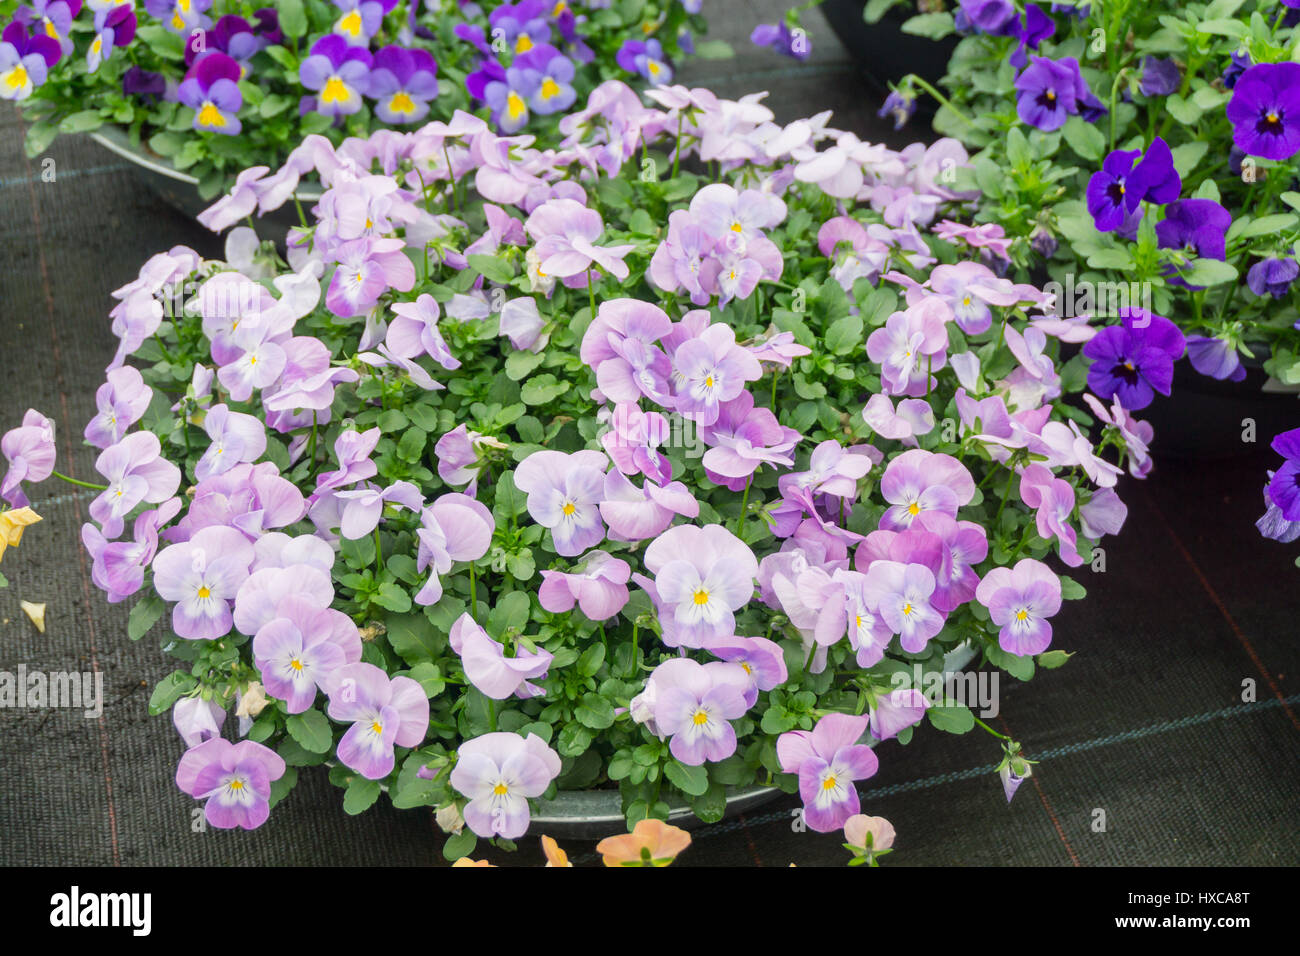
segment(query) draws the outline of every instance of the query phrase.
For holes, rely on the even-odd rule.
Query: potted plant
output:
[[[1293,279],[1300,271],[1294,252],[1300,233],[1300,194],[1292,190],[1292,166],[1300,141],[1289,134],[1289,97],[1300,68],[1287,60],[1299,14],[1287,5],[1219,0],[1211,3],[1015,6],[1008,0],[969,0],[948,20],[971,31],[954,52],[942,92],[919,78],[904,80],[892,96],[904,108],[919,94],[940,102],[935,127],[977,148],[972,178],[983,193],[976,221],[1000,224],[1011,238],[1011,275],[1043,277],[1060,296],[1060,312],[1120,323],[1133,303],[1173,320],[1187,336],[1189,368],[1153,384],[1157,393],[1182,392],[1178,403],[1151,407],[1166,451],[1227,453],[1251,447],[1241,437],[1249,418],[1265,433],[1284,427],[1292,397],[1300,377],[1300,344]]]
[[[677,86],[637,93],[611,80],[560,122],[561,147],[542,152],[464,112],[413,132],[304,142],[278,171],[252,170],[205,217],[219,231],[287,201],[297,178],[314,171],[326,191],[287,238],[287,263],[243,226],[230,231],[225,262],[204,261],[183,246],[155,256],[117,296],[112,322],[121,341],[86,432],[102,479],[83,538],[110,601],[133,599],[129,636],[139,640],[160,620],[177,669],[156,686],[149,709],[171,715],[186,745],[176,780],[218,826],[259,826],[305,768],[325,764],[353,814],[380,800],[438,810],[451,859],[471,853],[478,837],[509,844],[569,791],[605,791],[626,823],[670,816],[676,803],[713,822],[746,787],[802,792],[808,827],[833,832],[858,815],[857,782],[875,773],[874,741],[909,743],[918,724],[960,735],[978,726],[997,737],[1007,798],[1031,768],[1021,749],[975,715],[982,705],[940,679],[961,647],[1022,681],[1070,656],[1052,644],[1052,619],[1086,589],[1058,568],[1095,563],[1094,542],[1122,527],[1126,511],[1115,490],[1123,468],[1145,475],[1150,428],[1086,395],[1093,419],[1066,401],[1115,369],[1081,355],[1061,362],[1059,341],[1088,337],[1087,324],[1054,316],[1042,291],[995,275],[1008,243],[995,229],[956,222],[972,197],[956,185],[967,154],[953,139],[896,152],[811,120],[777,126],[758,93],[734,102]],[[52,429],[33,412],[2,440],[9,467],[0,489],[14,507],[24,507],[23,483],[52,474]],[[884,832],[857,819],[849,843],[883,850]]]
[[[212,200],[245,167],[277,167],[306,135],[322,135],[334,144],[381,129],[408,130],[433,120],[448,120],[457,110],[476,111],[503,132],[551,137],[560,114],[610,76],[651,83],[670,81],[674,62],[694,49],[692,33],[703,29],[699,0],[592,4],[530,0],[465,4],[448,0],[295,0],[262,7],[222,0],[147,0],[143,7],[106,0],[0,1],[0,70],[6,78],[0,95],[20,102],[29,123],[26,152],[35,157],[60,133],[87,132],[137,165],[169,200],[196,213],[202,200]],[[701,44],[704,55],[729,55],[724,43]],[[316,192],[306,188],[302,201],[314,201]]]

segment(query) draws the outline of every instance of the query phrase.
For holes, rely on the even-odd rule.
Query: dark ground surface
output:
[[[889,865],[1295,865],[1300,862],[1300,656],[1294,550],[1260,539],[1253,528],[1269,454],[1265,434],[1239,457],[1220,461],[1161,460],[1149,481],[1120,484],[1131,513],[1123,535],[1108,541],[1106,573],[1077,572],[1090,598],[1069,604],[1056,620],[1054,646],[1077,652],[1067,666],[1022,685],[1004,680],[998,730],[1015,735],[1040,765],[1009,807],[993,772],[997,742],[978,732],[957,738],[928,729],[910,746],[883,745],[880,774],[860,787],[865,811],[891,819],[900,835]],[[183,747],[167,720],[146,715],[149,688],[171,668],[153,636],[134,644],[126,638],[127,605],[108,606],[91,584],[77,535],[91,497],[50,481],[36,490],[35,505],[46,519],[2,565],[12,585],[0,592],[0,669],[101,671],[109,704],[98,721],[67,711],[0,711],[0,864],[212,864],[441,864],[441,836],[425,811],[395,811],[383,801],[359,819],[347,816],[323,772],[309,771],[265,827],[251,833],[190,832],[191,802],[171,779]],[[91,479],[93,456],[79,438],[115,343],[108,326],[109,292],[131,279],[148,256],[179,242],[216,256],[220,243],[144,191],[121,161],[81,136],[58,139],[47,155],[56,162],[57,182],[42,183],[40,162],[24,160],[16,112],[0,110],[0,329],[6,362],[0,380],[0,428],[12,427],[30,405],[58,421],[61,471]],[[732,40],[742,55],[737,61],[691,64],[682,78],[729,96],[766,88],[781,120],[834,108],[837,126],[897,144],[905,141],[874,119],[876,104],[817,15],[807,18],[817,55],[797,66],[742,43],[753,22],[774,19],[780,4],[709,1],[713,36]],[[700,831],[684,863],[727,865],[841,864],[847,857],[835,836],[793,832],[789,797],[741,819]],[[18,609],[20,599],[48,602],[47,632],[40,636]],[[534,840],[514,856],[487,854],[498,863],[537,863]],[[1211,414],[1195,427],[1233,433],[1240,422]],[[1241,702],[1246,680],[1257,686],[1257,703]],[[589,852],[589,844],[569,843],[573,855]]]

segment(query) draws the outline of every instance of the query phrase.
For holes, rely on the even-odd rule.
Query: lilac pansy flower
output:
[[[1062,598],[1060,580],[1046,565],[1031,558],[1020,559],[1014,568],[998,567],[989,571],[981,582],[976,596],[978,601],[989,610],[993,623],[999,626],[999,646],[1008,653],[1024,656],[1042,653],[1050,645],[1052,630],[1047,620],[1060,610]]]
[[[676,759],[687,766],[699,766],[705,763],[724,760],[735,752],[737,744],[735,731],[730,722],[743,716],[748,710],[749,676],[740,664],[718,661],[702,664],[688,658],[676,658],[660,664],[651,675],[655,686],[653,720],[660,735],[670,737],[669,749]]]
[[[409,677],[401,676],[390,678],[381,668],[360,661],[336,669],[329,695],[328,716],[336,722],[353,724],[338,743],[337,754],[341,763],[370,780],[381,780],[392,772],[395,761],[394,746],[417,747],[423,742],[429,725],[429,701],[421,685]]]
[[[265,426],[257,417],[229,410],[225,404],[219,404],[210,408],[204,418],[203,427],[212,442],[195,467],[195,476],[200,481],[225,472],[238,465],[255,461],[265,452],[267,443]]]
[[[159,552],[152,562],[154,588],[164,600],[175,603],[172,616],[172,628],[179,637],[195,640],[213,640],[229,633],[233,622],[232,605],[240,586],[248,576],[253,557],[253,547],[239,530],[227,527],[213,526],[197,531],[189,541],[171,545]]]
[[[974,495],[975,484],[966,467],[950,455],[914,449],[899,455],[890,461],[881,480],[880,492],[891,506],[880,519],[880,527],[887,530],[902,530],[908,527],[917,516],[927,511],[938,511],[955,518],[958,508],[970,502]]]
[[[867,579],[864,586],[868,602],[893,633],[899,634],[901,647],[909,653],[919,653],[943,627],[946,616],[932,606],[931,599],[936,587],[935,574],[923,564],[905,564],[895,561],[874,561],[867,572]]]
[[[539,696],[544,692],[530,681],[545,678],[554,656],[545,650],[529,651],[520,646],[513,657],[506,657],[503,646],[488,635],[466,612],[452,626],[449,633],[450,646],[460,657],[466,678],[483,694],[496,700],[503,700],[515,695],[522,698]]]
[[[364,95],[367,91],[373,57],[365,47],[350,46],[345,38],[335,33],[320,38],[312,46],[309,54],[299,65],[299,80],[305,88],[316,92],[315,110],[327,116],[341,116],[353,114],[362,108]]]
[[[418,543],[416,571],[430,570],[429,578],[414,597],[415,604],[426,605],[438,604],[443,592],[440,576],[449,572],[455,561],[475,561],[484,556],[490,547],[495,524],[492,514],[483,504],[464,494],[450,493],[441,496],[422,511],[421,526],[416,532]]]
[[[581,451],[570,454],[543,449],[529,456],[515,469],[514,482],[526,494],[529,514],[542,526],[550,529],[557,553],[571,558],[598,545],[605,537],[605,526],[601,518],[599,504],[603,497],[607,461],[603,452]]]
[[[98,448],[103,449],[118,442],[125,436],[127,429],[142,417],[153,396],[153,390],[145,384],[139,371],[129,365],[108,371],[107,380],[96,392],[97,413],[85,429],[85,441]]]
[[[900,688],[879,696],[869,714],[871,735],[880,740],[895,738],[902,730],[915,725],[923,718],[929,703],[920,691],[912,688]]]
[[[35,409],[27,409],[21,425],[6,432],[0,442],[0,450],[9,465],[0,484],[0,496],[15,509],[30,504],[22,488],[22,482],[40,483],[53,474],[56,459],[54,423]],[[156,499],[164,500],[169,494]]]
[[[632,571],[626,561],[598,550],[585,556],[574,571],[568,573],[551,570],[542,570],[543,582],[538,591],[538,598],[543,608],[553,613],[563,613],[571,610],[576,603],[587,617],[594,621],[604,621],[618,613],[629,600],[628,582]]]
[[[529,798],[541,797],[561,770],[561,759],[539,736],[530,734],[525,738],[511,732],[491,732],[464,742],[458,748],[458,758],[449,778],[452,787],[469,799],[462,811],[467,825],[479,836],[517,839],[527,831],[529,820]]]
[[[125,516],[140,503],[158,504],[172,497],[180,485],[181,475],[176,465],[161,457],[161,443],[152,432],[135,432],[101,452],[96,461],[96,470],[106,479],[108,486],[91,504],[89,510],[91,517],[99,523],[108,539],[121,535]]]
[[[270,809],[271,784],[285,774],[286,764],[280,756],[264,745],[247,740],[234,744],[220,737],[213,737],[187,751],[180,761],[176,776],[176,784],[181,791],[205,802],[204,813],[207,823],[219,829],[255,829],[267,820]]]
[[[878,760],[869,746],[858,743],[868,727],[869,717],[833,713],[822,717],[812,731],[792,731],[782,734],[777,741],[777,752],[783,772],[798,775],[800,793],[804,806],[804,820],[810,828],[818,832],[834,832],[861,809],[855,782],[873,776],[878,768]]]
[[[664,642],[671,646],[702,647],[711,641],[733,636],[735,632],[734,612],[745,606],[753,596],[758,563],[749,547],[724,527],[714,524],[701,527],[682,525],[667,530],[647,547],[644,558],[645,567],[655,576],[654,586],[661,609]]]
[[[290,593],[279,604],[275,617],[258,629],[252,644],[254,659],[267,692],[285,701],[288,713],[295,714],[306,710],[314,703],[318,688],[330,692],[343,666],[360,662],[362,648],[356,625],[344,614],[331,608],[322,608]]]

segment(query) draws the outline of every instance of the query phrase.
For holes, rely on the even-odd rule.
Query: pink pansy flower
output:
[[[153,390],[146,385],[139,371],[130,366],[122,366],[108,372],[106,382],[97,389],[96,396],[97,414],[85,428],[86,441],[101,449],[120,441],[125,435],[129,427],[139,421],[148,407],[153,396]]]
[[[659,536],[678,515],[693,519],[699,515],[699,503],[682,482],[671,482],[662,486],[648,480],[639,488],[625,475],[616,469],[611,469],[605,477],[603,497],[599,504],[600,515],[608,525],[611,540],[639,541]]]
[[[421,685],[409,677],[401,676],[391,678],[379,667],[363,662],[346,664],[335,671],[329,694],[328,716],[336,722],[353,724],[338,743],[337,755],[340,762],[368,779],[380,781],[392,772],[395,762],[394,746],[417,747],[423,742],[429,725],[429,701]]]
[[[220,736],[220,730],[227,712],[216,701],[206,700],[199,696],[181,698],[175,704],[172,711],[173,724],[187,747],[192,748],[209,739]]]
[[[602,621],[615,616],[629,601],[628,581],[632,572],[627,562],[598,550],[586,555],[574,572],[567,573],[551,570],[542,570],[543,582],[537,594],[542,607],[553,613],[563,613],[571,610],[576,603],[587,617],[594,621]]]
[[[527,508],[534,520],[551,531],[557,554],[572,557],[598,545],[605,538],[605,528],[598,505],[604,496],[606,458],[603,453],[589,450],[566,454],[558,451],[544,450],[533,453],[516,467],[514,478],[516,486],[528,495]]]
[[[108,486],[91,504],[89,510],[91,517],[100,523],[106,538],[115,538],[122,533],[124,518],[140,503],[158,504],[172,497],[178,489],[181,477],[179,467],[161,457],[161,443],[152,432],[137,432],[128,435],[119,442],[102,451],[96,460],[96,470],[106,479]]]
[[[635,404],[623,402],[614,407],[608,431],[601,435],[601,443],[617,469],[628,477],[642,474],[660,485],[666,485],[672,478],[672,464],[658,449],[670,438],[670,427],[666,418],[657,412],[644,412]]]
[[[573,287],[586,287],[586,274],[593,266],[602,269],[621,281],[628,277],[629,269],[622,259],[636,247],[631,244],[603,247],[595,245],[605,228],[600,214],[572,199],[553,199],[536,208],[525,223],[526,232],[535,240],[541,269],[547,274],[563,280],[575,280]]]
[[[1022,656],[1042,653],[1050,645],[1052,630],[1047,620],[1060,610],[1062,599],[1060,579],[1044,564],[1029,557],[1019,561],[1014,568],[997,567],[987,573],[977,592],[977,600],[988,609],[993,622],[1000,627],[999,644],[1005,652]]]
[[[739,665],[749,678],[750,688],[747,697],[747,707],[754,707],[759,691],[769,691],[785,683],[788,673],[783,651],[779,645],[767,638],[734,636],[710,644],[707,648],[709,652],[723,661]]]
[[[265,452],[267,443],[265,426],[256,416],[231,411],[224,403],[209,409],[204,418],[203,427],[212,442],[195,467],[195,476],[200,481],[226,472],[238,465],[255,461]]]
[[[974,496],[975,484],[968,470],[957,459],[945,454],[913,449],[896,456],[886,468],[880,484],[881,494],[891,506],[880,519],[880,527],[886,530],[902,530],[910,526],[915,517],[926,511],[938,511],[955,518],[958,508],[970,502]]]
[[[868,601],[892,632],[899,635],[902,648],[909,653],[919,653],[944,626],[944,615],[932,606],[931,599],[936,585],[934,573],[923,564],[905,564],[895,561],[874,561],[868,569],[863,587]]]
[[[1075,530],[1068,522],[1074,510],[1076,498],[1073,487],[1065,480],[1056,478],[1048,468],[1036,463],[1026,466],[1021,472],[1020,497],[1027,506],[1036,509],[1036,524],[1039,535],[1049,541],[1054,537],[1058,540],[1058,552],[1063,562],[1075,568],[1084,562],[1076,548],[1077,536]]]
[[[382,517],[384,505],[404,508],[414,512],[420,512],[424,505],[419,489],[411,482],[397,481],[382,490],[374,486],[352,490],[336,492],[334,497],[341,502],[339,531],[342,537],[352,540],[364,537],[374,531]]]
[[[738,664],[718,661],[702,664],[688,658],[676,658],[660,664],[651,675],[655,682],[654,722],[660,734],[670,738],[670,751],[677,760],[690,767],[723,760],[735,753],[737,738],[730,721],[744,716],[749,707],[748,698],[751,681],[746,671]]]
[[[652,304],[630,299],[602,301],[594,319],[585,331],[580,350],[581,361],[596,371],[598,387],[605,397],[617,402],[636,402],[644,396],[661,405],[671,406],[668,383],[672,367],[667,355],[656,343],[672,329],[672,322],[662,310]]]
[[[172,545],[159,552],[152,562],[154,588],[165,601],[176,602],[172,617],[172,628],[179,637],[196,640],[212,640],[228,634],[233,622],[231,605],[241,585],[248,576],[253,557],[253,548],[244,535],[234,528],[215,526],[199,530],[189,541]]]
[[[342,318],[363,315],[376,305],[381,295],[390,289],[406,292],[413,288],[416,276],[414,265],[404,252],[404,240],[393,238],[362,238],[341,243],[335,251],[338,263],[326,294],[326,304],[330,311]]]
[[[887,395],[879,393],[869,399],[862,413],[863,420],[881,437],[900,441],[916,447],[916,436],[924,435],[933,430],[935,423],[934,413],[929,403],[923,399],[900,399],[896,411],[891,400]]]
[[[276,617],[264,624],[257,632],[253,642],[254,659],[268,693],[285,701],[289,714],[301,713],[313,705],[318,688],[330,692],[344,665],[359,663],[363,647],[356,626],[348,616],[336,610],[318,607],[310,601],[290,594],[282,599],[276,611]]]
[[[1079,508],[1079,514],[1081,530],[1086,537],[1098,540],[1106,534],[1118,534],[1127,518],[1127,507],[1119,498],[1113,489],[1105,488],[1094,493],[1088,501]]]
[[[561,759],[538,735],[529,734],[527,738],[508,732],[492,732],[464,742],[458,750],[458,758],[449,778],[451,786],[469,799],[463,810],[465,822],[475,834],[485,838],[496,836],[512,840],[521,837],[527,830],[529,822],[529,798],[540,797],[561,772]]]
[[[536,697],[544,692],[529,681],[545,677],[554,656],[545,650],[530,652],[521,647],[517,647],[515,657],[506,657],[503,646],[488,635],[466,612],[453,624],[449,634],[450,646],[460,657],[467,678],[482,694],[497,700],[503,700],[515,695],[521,698]]]
[[[834,832],[859,811],[861,803],[854,782],[874,776],[878,768],[878,760],[869,746],[858,743],[868,728],[869,717],[833,713],[822,717],[812,731],[792,731],[782,734],[777,741],[777,752],[783,771],[798,775],[800,793],[804,806],[804,820],[810,828],[818,832]]]
[[[664,629],[663,638],[668,646],[702,647],[709,642],[735,635],[734,612],[745,606],[752,597],[758,566],[752,551],[721,524],[702,527],[680,525],[666,531],[647,547],[644,557],[645,567],[655,575],[654,587],[661,605],[661,623]]]
[[[179,763],[175,782],[181,791],[205,802],[205,820],[218,829],[255,829],[268,819],[271,784],[285,774],[286,764],[280,756],[264,745],[247,740],[234,744],[218,736],[207,740],[188,750]]]
[[[82,541],[93,561],[91,575],[93,583],[104,592],[109,603],[116,603],[137,592],[143,584],[144,571],[152,562],[158,547],[159,529],[179,512],[182,502],[177,498],[171,498],[156,509],[143,512],[134,520],[132,541],[109,542],[93,523],[86,522],[82,528]]]
[[[870,711],[870,731],[875,738],[881,740],[889,739],[897,736],[899,732],[920,722],[930,704],[919,690],[907,688],[895,690],[877,697],[875,706]]]
[[[674,390],[676,410],[703,425],[710,425],[717,421],[720,404],[736,398],[743,392],[747,382],[758,380],[762,375],[761,365],[747,350],[737,345],[733,329],[721,322],[706,327],[698,336],[686,341],[677,347],[672,357],[675,382]]]
[[[942,299],[930,297],[917,305],[891,315],[884,326],[873,331],[867,340],[867,356],[882,367],[882,384],[889,394],[922,397],[929,391],[933,380],[932,373],[945,367],[948,342],[946,323],[951,319],[952,311]]]
[[[54,423],[36,410],[30,408],[25,414],[21,425],[6,432],[0,442],[0,448],[9,466],[0,484],[0,495],[15,508],[27,506],[29,502],[21,486],[24,481],[38,483],[47,479],[53,473],[56,456],[54,440]],[[116,537],[120,532],[120,521],[118,531],[109,537]],[[157,499],[163,501],[169,494]]]
[[[484,556],[490,547],[495,524],[492,514],[483,504],[464,494],[450,493],[443,495],[422,511],[421,526],[416,532],[419,544],[417,554],[417,571],[430,570],[429,578],[414,598],[415,603],[423,605],[437,604],[443,592],[440,576],[449,572],[455,561],[474,561]]]

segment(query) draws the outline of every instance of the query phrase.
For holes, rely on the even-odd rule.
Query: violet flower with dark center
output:
[[[1166,218],[1155,226],[1160,248],[1180,249],[1199,257],[1223,260],[1226,252],[1226,232],[1231,224],[1231,215],[1221,204],[1208,199],[1184,199],[1170,204],[1166,211]]]
[[[1093,362],[1088,371],[1088,386],[1096,394],[1106,400],[1118,397],[1125,408],[1135,412],[1150,405],[1155,392],[1170,395],[1173,376],[1173,364],[1185,351],[1185,342],[1182,332],[1169,319],[1138,309],[1120,309],[1121,325],[1103,328],[1083,346],[1083,354]]]
[[[1181,180],[1173,164],[1172,153],[1166,142],[1157,136],[1146,150],[1145,156],[1134,166],[1138,151],[1113,150],[1104,160],[1102,168],[1089,179],[1086,197],[1087,205],[1098,229],[1102,231],[1122,230],[1135,215],[1141,202],[1145,200],[1162,205],[1176,200],[1181,190]]]
[[[1062,127],[1069,116],[1079,112],[1079,103],[1076,95],[1078,71],[1077,62],[1070,60],[1073,70],[1065,60],[1055,61],[1045,57],[1034,56],[1031,63],[1013,83],[1017,92],[1017,114],[1022,121],[1043,131],[1053,131]]]
[[[1035,4],[1027,4],[1023,18],[1011,20],[1008,32],[1018,40],[1017,49],[1007,58],[1011,65],[1019,69],[1026,65],[1028,58],[1028,50],[1037,51],[1043,40],[1051,37],[1055,31],[1055,22]]]
[[[1242,74],[1233,88],[1233,95],[1226,108],[1227,117],[1234,127],[1233,142],[1247,154],[1274,160],[1287,159],[1300,150],[1300,62],[1254,64]]]
[[[1247,285],[1256,296],[1272,295],[1276,300],[1284,297],[1289,291],[1294,281],[1300,273],[1300,264],[1295,259],[1270,257],[1257,263],[1250,268],[1247,275]]]
[[[178,87],[177,98],[183,104],[196,111],[192,123],[194,130],[215,132],[227,135],[238,135],[242,127],[237,114],[243,104],[242,94],[237,84],[240,78],[240,68],[234,59],[218,51],[212,51],[198,60]]]

